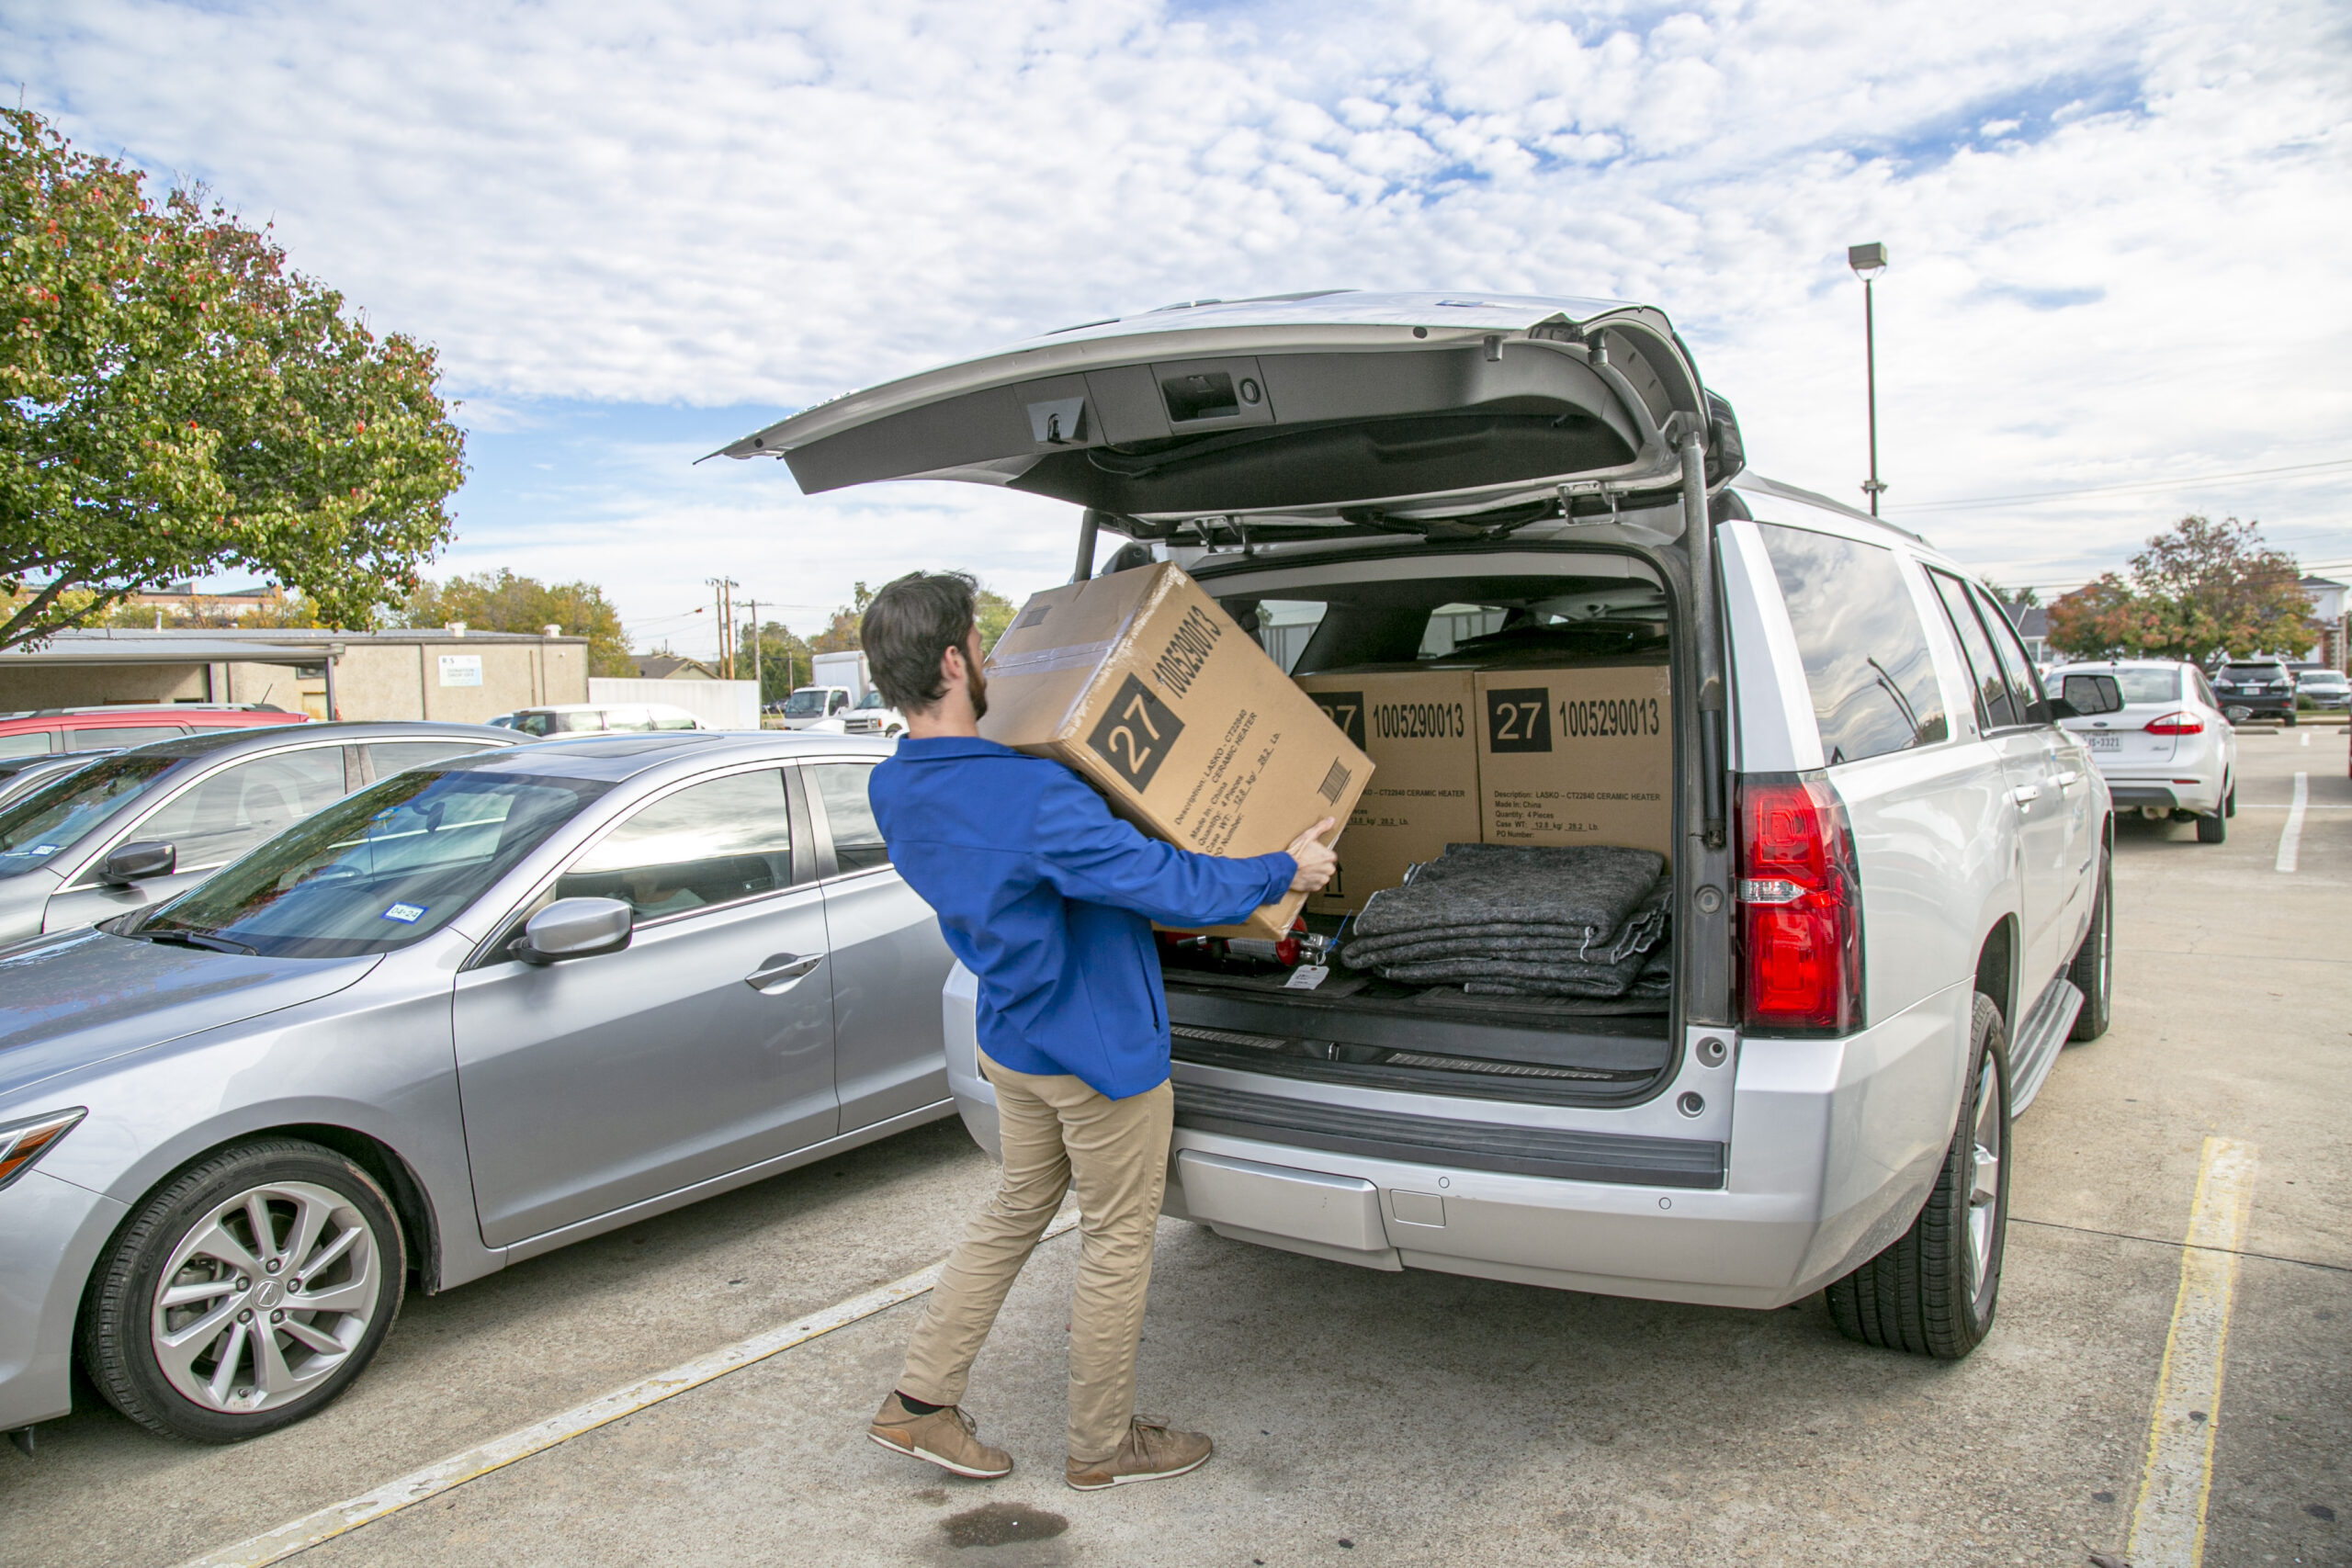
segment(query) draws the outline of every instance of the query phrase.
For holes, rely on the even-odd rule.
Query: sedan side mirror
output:
[[[174,874],[177,852],[174,843],[160,841],[135,841],[117,846],[101,860],[96,873],[98,881],[111,886],[125,886],[138,881]]]
[[[2059,716],[2096,716],[2120,711],[2125,705],[2116,678],[2109,675],[2071,674],[2064,677],[2059,703],[2068,711]]]
[[[525,963],[542,964],[618,951],[629,946],[633,927],[633,909],[621,900],[598,897],[576,897],[555,900],[530,918],[510,951]]]

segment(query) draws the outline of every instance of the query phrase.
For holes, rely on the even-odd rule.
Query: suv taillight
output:
[[[2182,710],[2160,716],[2143,727],[2146,733],[2164,736],[2193,735],[2202,733],[2204,726],[2200,718],[2189,711]]]
[[[1825,778],[1743,780],[1740,795],[1740,896],[1746,1026],[1754,1029],[1793,1028],[1845,1032],[1862,1022],[1859,871],[1850,829],[1841,803]]]

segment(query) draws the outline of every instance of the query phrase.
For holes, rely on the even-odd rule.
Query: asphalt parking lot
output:
[[[2341,727],[2242,733],[2240,808],[2226,845],[2199,846],[2186,825],[2120,823],[2116,1021],[2104,1040],[2070,1049],[2016,1134],[2011,1229],[1999,1325],[1973,1359],[1952,1367],[1859,1348],[1838,1337],[1816,1299],[1771,1314],[1660,1305],[1419,1273],[1373,1274],[1163,1224],[1141,1376],[1144,1406],[1215,1435],[1219,1455],[1193,1478],[1089,1495],[1061,1486],[1062,1336],[1075,1238],[1049,1241],[1012,1298],[967,1400],[1022,1468],[1000,1483],[959,1483],[866,1444],[861,1428],[892,1378],[915,1305],[895,1305],[311,1548],[304,1564],[417,1563],[2075,1563],[2122,1550],[2140,1495],[2161,1379],[2192,1389],[2196,1344],[2174,1330],[2184,1247],[2214,1138],[2245,1148],[2246,1203],[2226,1314],[2219,1397],[2171,1414],[2213,1434],[2204,1563],[2352,1563],[2352,801]],[[348,1397],[312,1421],[236,1449],[198,1449],[148,1436],[85,1392],[79,1415],[41,1428],[36,1460],[0,1449],[0,1563],[164,1568],[209,1554],[693,1357],[842,1302],[938,1258],[991,1182],[992,1167],[951,1121],[409,1304],[377,1364]]]

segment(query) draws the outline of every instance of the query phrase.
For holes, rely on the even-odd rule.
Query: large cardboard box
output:
[[[1487,843],[1623,845],[1652,849],[1672,859],[1672,732],[1669,674],[1666,663],[1611,660],[1564,667],[1481,670],[1476,673],[1482,836]]]
[[[1298,833],[1328,815],[1344,829],[1372,771],[1371,761],[1189,576],[1170,562],[1069,584],[1033,595],[989,654],[984,738],[1069,765],[1104,795],[1113,810],[1155,837],[1199,852],[1246,857],[1284,849]],[[1306,897],[1290,893],[1228,933],[1277,937],[1288,931]]]
[[[1359,911],[1372,893],[1400,886],[1409,866],[1437,858],[1450,842],[1476,841],[1482,835],[1475,681],[1473,671],[1370,667],[1300,677],[1297,682],[1371,760],[1376,771],[1357,803],[1339,847],[1339,873],[1326,890],[1309,897],[1306,908],[1318,915]]]

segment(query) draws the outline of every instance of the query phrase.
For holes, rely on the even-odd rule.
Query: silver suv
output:
[[[1340,293],[1191,305],[1074,329],[827,403],[736,443],[729,455],[783,457],[807,491],[922,476],[1005,485],[1080,507],[1077,573],[1091,575],[1102,530],[1130,539],[1109,567],[1174,558],[1311,691],[1342,677],[1457,669],[1486,696],[1436,722],[1499,749],[1571,751],[1633,727],[1650,739],[1575,792],[1534,790],[1488,841],[1646,802],[1670,871],[1670,959],[1653,987],[1609,998],[1489,994],[1340,969],[1316,989],[1171,944],[1164,968],[1177,1107],[1167,1209],[1229,1236],[1378,1269],[1423,1269],[1633,1296],[1770,1309],[1826,1287],[1835,1321],[1855,1338],[1948,1359],[1966,1355],[1992,1323],[2002,1266],[2011,1119],[2031,1102],[2064,1042],[2104,1031],[2110,977],[2109,793],[2080,740],[2054,719],[2120,705],[2110,678],[2086,678],[2052,701],[1994,598],[1923,539],[1747,471],[1736,423],[1659,310],[1606,300]],[[970,976],[956,971],[946,991],[949,1077],[974,1136],[994,1146],[994,1102],[977,1069]],[[1632,665],[1654,669],[1660,698],[1639,709],[1561,704],[1538,671]],[[1328,913],[1309,919],[1309,947],[1339,935]]]

